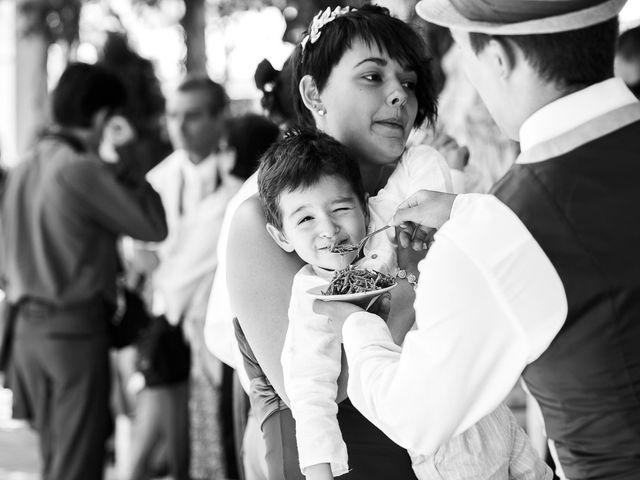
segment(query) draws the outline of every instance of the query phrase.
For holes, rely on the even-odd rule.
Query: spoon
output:
[[[330,250],[331,253],[337,253],[343,255],[355,251],[357,252],[354,260],[359,257],[361,251],[366,243],[372,236],[381,232],[391,227],[391,225],[387,225],[383,227],[372,232],[367,235],[357,244],[333,245]]]

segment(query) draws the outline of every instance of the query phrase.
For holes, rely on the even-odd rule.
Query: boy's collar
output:
[[[335,270],[325,269],[321,267],[312,264],[312,268],[315,274],[322,278],[330,281],[333,277],[335,273]]]

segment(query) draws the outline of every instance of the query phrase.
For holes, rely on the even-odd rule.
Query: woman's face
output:
[[[394,162],[401,156],[417,115],[418,105],[415,93],[417,78],[415,71],[405,69],[385,52],[379,50],[376,46],[370,47],[360,40],[356,40],[333,69],[324,88],[319,94],[326,113],[324,116],[316,116],[318,128],[356,151],[368,162],[380,165]]]

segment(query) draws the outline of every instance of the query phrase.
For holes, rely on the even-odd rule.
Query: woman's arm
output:
[[[298,257],[281,250],[269,236],[265,228],[265,219],[258,199],[254,196],[243,203],[238,209],[231,223],[227,255],[227,280],[232,309],[237,316],[248,341],[263,371],[281,398],[288,404],[288,398],[285,393],[280,358],[288,323],[288,309],[293,277],[304,264]],[[346,397],[346,382],[341,381],[339,385],[338,402]]]

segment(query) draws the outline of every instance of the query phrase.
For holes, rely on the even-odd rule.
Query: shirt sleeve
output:
[[[61,171],[58,178],[60,182],[86,212],[89,217],[109,231],[117,235],[126,235],[138,240],[149,241],[161,241],[167,236],[167,226],[163,207],[160,197],[144,179],[134,188],[129,188],[118,182],[114,174],[96,160],[87,159]]]
[[[415,306],[418,329],[407,334],[402,350],[394,345],[386,325],[379,317],[365,312],[354,314],[348,318],[343,329],[343,340],[349,364],[349,396],[356,407],[398,444],[421,454],[431,454],[454,435],[462,432],[496,408],[515,384],[525,366],[536,359],[548,346],[564,323],[567,307],[563,286],[555,270],[542,250],[514,213],[494,197],[487,195],[461,195],[455,201],[450,220],[437,234],[435,243],[419,266],[421,274],[416,294]]]
[[[444,158],[434,149],[426,145],[419,145],[411,148],[404,154],[401,161],[385,187],[385,190],[389,189],[391,194],[400,202],[419,190],[424,189],[453,193],[453,183],[450,170]]]
[[[452,193],[458,194],[465,193],[466,189],[465,184],[465,172],[455,169],[450,169],[450,172],[452,180],[452,186],[453,190]]]
[[[348,472],[347,450],[341,434],[337,419],[337,380],[341,370],[341,344],[330,325],[327,317],[315,314],[312,309],[312,299],[306,295],[305,291],[313,286],[301,280],[300,273],[294,281],[289,312],[289,325],[281,358],[283,367],[285,389],[290,401],[290,406],[296,422],[296,436],[299,454],[300,467],[303,473],[307,467],[321,463],[330,463],[334,477]]]

